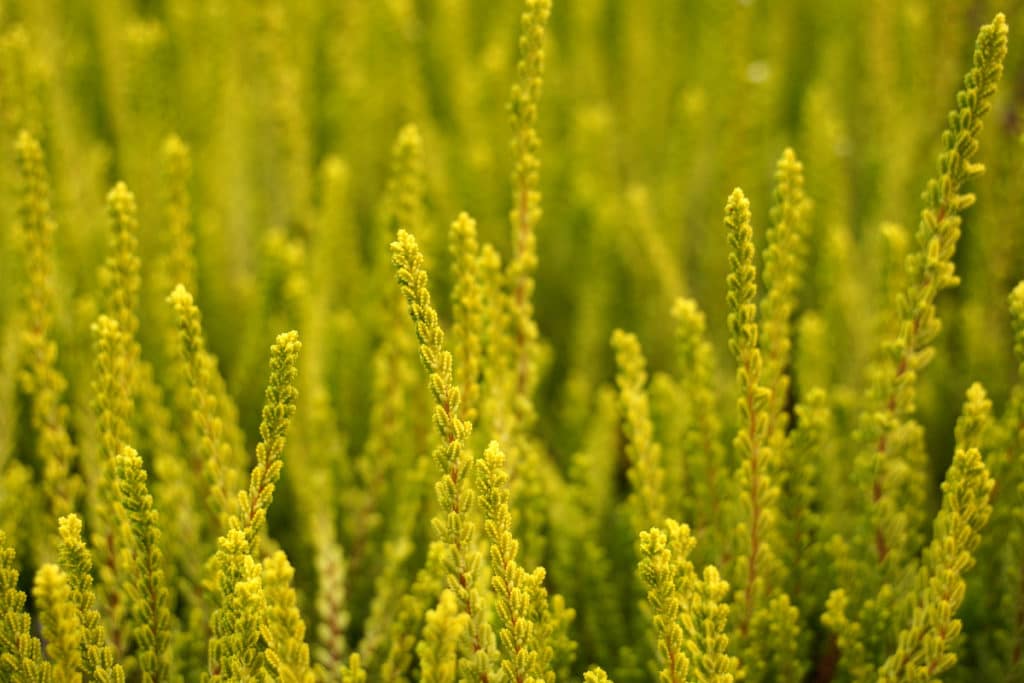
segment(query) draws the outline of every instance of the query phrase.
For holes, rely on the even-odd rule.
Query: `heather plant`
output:
[[[0,0],[0,175],[0,419],[0,681],[43,683],[209,681],[511,683],[1024,681],[1024,267],[1021,260],[1021,58],[1008,48],[1009,27],[1024,11],[975,2],[735,2],[500,0],[491,3],[186,0]]]

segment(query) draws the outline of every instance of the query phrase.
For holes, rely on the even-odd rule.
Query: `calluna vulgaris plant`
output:
[[[721,2],[558,0],[332,2],[328,0],[6,0],[0,6],[0,212],[0,540],[0,682],[345,681],[513,682],[1024,681],[1024,298],[1022,60],[1007,49],[1010,20],[987,2]]]

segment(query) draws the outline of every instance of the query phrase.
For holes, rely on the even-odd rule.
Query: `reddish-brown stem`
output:
[[[108,533],[104,539],[107,549],[105,564],[114,577],[118,575],[116,554],[117,552],[115,540],[113,533]],[[124,654],[124,647],[123,636],[119,623],[113,622],[111,630],[111,643],[117,653]],[[120,603],[120,597],[117,591],[107,591],[107,602],[110,615],[116,615],[118,611],[118,607]]]
[[[834,634],[829,637],[824,650],[819,660],[816,675],[814,679],[815,683],[829,683],[833,680],[838,669],[838,663],[841,655],[837,642],[837,638]]]

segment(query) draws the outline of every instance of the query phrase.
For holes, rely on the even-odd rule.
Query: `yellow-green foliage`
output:
[[[728,595],[729,585],[722,580],[714,566],[706,566],[702,579],[697,576],[692,562],[688,559],[696,543],[688,526],[667,518],[664,529],[654,527],[640,534],[640,548],[639,575],[648,589],[647,596],[658,641],[658,649],[662,662],[660,679],[665,682],[696,680],[702,683],[725,683],[737,676],[737,659],[727,654],[729,640],[726,630],[731,608],[721,601]]]
[[[144,682],[168,680],[171,676],[170,647],[171,619],[168,605],[169,597],[163,565],[163,557],[160,547],[159,516],[153,508],[153,500],[147,488],[147,475],[139,454],[129,446],[124,446],[116,457],[115,465],[117,484],[121,506],[125,511],[131,533],[131,541],[128,545],[132,564],[131,575],[132,583],[126,588],[131,604],[133,638],[138,651],[139,666]]]
[[[79,671],[82,667],[80,646],[83,635],[83,629],[72,601],[71,591],[65,574],[54,564],[43,564],[36,573],[33,591],[33,596],[38,606],[41,624],[41,635],[45,645],[45,654],[53,664],[53,675],[56,680],[67,681],[77,683],[83,680]]]
[[[420,660],[421,672],[421,681],[435,683],[456,680],[456,647],[461,633],[465,627],[468,615],[461,613],[453,593],[446,590],[440,596],[437,607],[427,612],[422,640],[417,648],[417,654]]]
[[[263,561],[263,581],[268,611],[263,629],[263,638],[267,645],[266,657],[277,680],[293,683],[305,683],[315,680],[310,664],[309,647],[304,641],[305,625],[296,603],[296,595],[292,584],[294,571],[283,552],[277,551]]]
[[[662,683],[679,683],[690,679],[691,663],[681,619],[692,601],[695,581],[693,566],[687,559],[695,544],[688,528],[669,519],[669,535],[656,527],[640,533],[640,554],[639,575],[648,588],[647,596],[653,615],[653,620],[658,642],[658,651],[664,663],[659,676]]]
[[[5,536],[0,536],[0,602],[0,630],[0,640],[3,646],[3,651],[0,655],[0,665],[5,676],[13,681],[36,682],[44,682],[52,680],[52,667],[50,662],[43,660],[41,643],[31,632],[31,618],[24,610],[26,595],[17,588],[19,573],[15,566],[15,552],[7,545]]]
[[[544,586],[545,571],[542,567],[527,573],[517,560],[519,542],[513,537],[505,457],[496,441],[490,443],[478,465],[478,493],[483,514],[485,534],[490,544],[491,581],[496,603],[495,608],[502,624],[499,636],[503,651],[501,666],[509,678],[516,681],[542,681],[554,677],[539,654],[546,644],[538,640],[543,625],[536,623],[547,611],[547,596]]]
[[[0,683],[257,681],[375,683],[640,683],[1024,681],[1024,292],[1021,97],[1024,62],[1008,39],[1024,8],[981,0],[682,2],[678,0],[392,0],[360,3],[326,0],[2,0],[0,13],[0,274],[0,601]]]
[[[83,630],[81,647],[84,672],[98,680],[118,683],[124,680],[124,669],[115,662],[115,654],[112,647],[107,643],[107,638],[100,615],[96,608],[96,598],[93,589],[92,560],[88,547],[82,539],[82,521],[77,515],[73,514],[60,518],[59,523],[60,544],[59,549],[59,566],[68,577],[72,599],[78,611],[78,618]]]

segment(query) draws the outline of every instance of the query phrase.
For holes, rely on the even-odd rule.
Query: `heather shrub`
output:
[[[977,2],[724,2],[557,0],[330,2],[326,0],[8,0],[0,3],[0,237],[0,585],[0,681],[428,681],[437,682],[1024,681],[1024,268],[1021,231],[1020,61],[1007,39],[1020,14]]]

